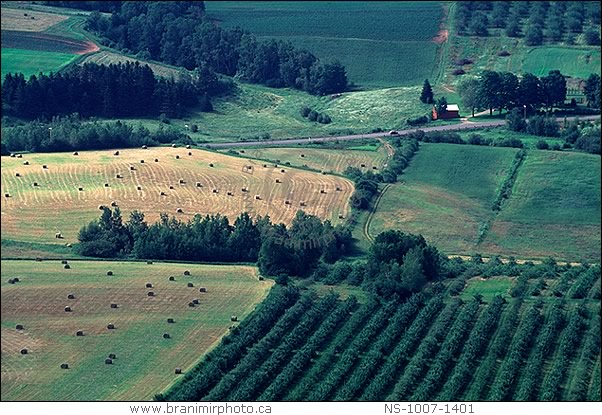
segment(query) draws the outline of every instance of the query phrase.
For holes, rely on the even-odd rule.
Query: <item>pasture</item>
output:
[[[525,279],[502,276],[470,281],[459,298],[449,292],[423,292],[423,301],[394,301],[386,303],[364,299],[356,302],[345,295],[324,296],[320,289],[306,291],[283,312],[279,308],[261,320],[272,318],[276,322],[268,327],[261,326],[257,316],[252,317],[238,335],[211,351],[211,358],[200,363],[195,372],[183,378],[161,397],[169,401],[201,400],[206,401],[469,401],[579,401],[600,399],[595,366],[600,356],[599,288],[596,294],[594,285],[600,282],[600,268],[563,270],[548,284],[550,289],[532,290],[541,279],[536,277],[513,295],[508,295],[508,291],[524,285]],[[578,296],[571,286],[582,286]]]
[[[345,65],[350,80],[364,87],[386,87],[418,84],[436,73],[438,45],[432,40],[437,36],[444,13],[442,4],[438,2],[233,2],[209,2],[205,4],[209,16],[223,26],[228,28],[240,26],[262,39],[272,39],[290,41],[298,47],[305,48],[326,61],[337,59]]]
[[[600,261],[600,223],[601,213],[600,172],[601,168],[599,156],[580,153],[541,151],[530,151],[518,174],[511,197],[494,222],[489,233],[482,246],[484,252],[503,252],[507,255],[534,257],[553,256],[558,259]]]
[[[1,15],[1,29],[3,32],[9,30],[33,32],[40,32],[45,30],[58,23],[68,19],[66,15],[21,9],[18,9],[7,7],[3,4],[0,11]]]
[[[71,269],[67,269],[57,260],[39,262],[3,260],[1,264],[2,320],[2,363],[1,368],[2,400],[59,400],[148,400],[176,380],[175,368],[180,367],[184,373],[192,366],[225,335],[232,324],[230,317],[234,315],[243,320],[264,298],[272,285],[271,281],[259,281],[254,267],[186,264],[81,261],[70,261]],[[111,352],[116,355],[111,365],[104,362]],[[194,297],[201,300],[194,308],[187,305]],[[10,285],[7,280],[18,276],[19,282]],[[84,336],[75,336],[78,330],[83,330]],[[64,312],[65,305],[71,307],[71,312]],[[15,330],[17,324],[24,325],[22,330]],[[68,369],[60,369],[63,363],[68,363]],[[167,318],[175,319],[173,324],[167,323]],[[205,287],[208,292],[199,292],[200,287]],[[149,281],[154,287],[144,288]],[[156,294],[152,297],[147,295],[150,290]],[[113,324],[115,329],[108,329],[107,324]],[[163,338],[163,333],[169,333],[170,338]],[[28,354],[19,354],[26,347]],[[168,281],[173,275],[176,281]],[[106,275],[111,269],[113,276]],[[183,275],[188,269],[190,276]]]
[[[1,48],[1,55],[2,64],[1,69],[1,76],[3,80],[7,73],[15,73],[22,72],[27,79],[31,75],[37,75],[41,72],[56,72],[76,59],[78,55],[70,53],[17,49]]]
[[[501,184],[512,162],[517,149],[448,144],[435,144],[423,143],[398,182],[390,186],[381,198],[377,209],[372,218],[368,232],[372,237],[387,229],[399,229],[405,232],[420,234],[447,254],[474,252],[481,224],[485,222],[491,214],[491,206],[496,196],[497,189]]]
[[[134,208],[142,211],[150,223],[158,220],[160,212],[165,212],[184,220],[190,219],[197,214],[221,214],[233,218],[246,211],[253,215],[269,215],[274,223],[290,223],[299,208],[323,219],[329,219],[335,224],[341,222],[339,215],[346,216],[349,210],[348,202],[354,188],[352,182],[344,178],[302,170],[195,149],[159,148],[119,150],[119,155],[114,155],[114,150],[80,152],[78,156],[70,153],[26,154],[22,158],[2,156],[2,239],[51,244],[76,242],[78,231],[82,226],[100,215],[99,205],[109,206],[114,200],[126,219]],[[54,238],[59,231],[64,239]]]
[[[292,166],[308,168],[321,171],[333,172],[341,174],[348,166],[356,167],[365,172],[369,170],[376,172],[382,168],[387,159],[387,155],[385,149],[381,146],[375,146],[365,150],[356,150],[348,148],[334,149],[330,148],[308,147],[303,148],[299,147],[278,147],[266,148],[244,149],[244,156],[257,159],[263,159],[273,161],[284,164],[288,163]]]

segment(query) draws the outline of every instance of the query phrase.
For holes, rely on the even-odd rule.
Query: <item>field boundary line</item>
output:
[[[370,234],[369,229],[371,222],[378,207],[378,205],[385,193],[392,185],[388,182],[379,193],[378,197],[375,201],[374,206],[370,210],[367,218],[364,224],[363,229],[363,233],[366,238],[370,243],[374,243],[374,238]]]

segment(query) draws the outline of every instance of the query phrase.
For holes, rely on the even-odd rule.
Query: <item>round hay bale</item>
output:
[[[104,183],[104,187],[109,187],[109,183]]]
[[[163,337],[164,339],[168,339],[171,338],[170,334],[168,333],[163,333]]]
[[[134,166],[130,166],[130,170],[133,171],[135,171],[136,170]]]
[[[345,217],[341,214],[339,214],[338,217],[339,219],[343,219]]]
[[[178,146],[175,144],[176,143],[172,144],[172,148],[176,148]]]
[[[267,168],[267,164],[263,164],[263,167],[266,168]]]
[[[21,177],[20,173],[16,172],[15,175],[17,177]]]
[[[116,359],[116,354],[114,353],[110,353],[108,356],[108,358],[112,359]]]
[[[291,203],[289,200],[285,200],[285,204],[288,205],[292,204]]]
[[[15,283],[20,282],[20,279],[17,277],[16,277],[13,279]]]
[[[153,264],[153,261],[148,261],[145,263],[149,264]]]
[[[201,287],[199,290],[199,292],[207,293],[205,292],[207,292],[207,288],[205,287]]]
[[[142,149],[147,149],[148,148],[147,145],[142,145]]]
[[[111,271],[107,271],[107,276],[113,276],[113,272]]]
[[[9,279],[8,282],[10,284],[14,284],[15,283],[14,279]]]
[[[281,169],[281,173],[285,173],[285,170],[283,169]]]
[[[23,355],[28,354],[28,349],[24,348],[20,350],[20,353]]]
[[[180,368],[175,368],[175,374],[182,374],[182,369]]]
[[[72,312],[72,310],[70,306],[65,306],[64,309],[65,312]]]
[[[214,193],[218,193],[218,190],[217,189],[213,189],[212,193],[213,192]]]
[[[99,205],[98,208],[99,210],[103,210],[107,207],[103,205]]]
[[[151,283],[146,283],[146,288],[153,288],[153,284]]]
[[[190,307],[195,307],[195,304],[193,302],[189,302],[188,305]]]
[[[66,260],[61,260],[61,264],[66,264],[69,262]]]
[[[48,169],[48,166],[47,165],[43,165],[42,168],[44,169]]]
[[[144,160],[142,158],[140,161],[141,164],[144,164]]]
[[[362,164],[361,162],[360,167],[366,167],[366,166],[363,162]]]
[[[115,327],[113,323],[109,323],[107,326],[107,330],[108,329],[110,330],[115,329]]]
[[[377,169],[377,166],[372,166],[372,169],[375,170]]]
[[[119,306],[115,303],[111,303],[110,306],[110,308],[115,309],[119,308],[117,307]]]
[[[55,238],[62,239],[62,234],[60,232],[56,232],[58,233],[55,233]]]
[[[75,299],[75,295],[71,293],[69,294],[68,294],[67,298],[70,299]]]
[[[113,154],[113,155],[117,156],[121,153],[119,151],[115,151]]]
[[[29,165],[29,161],[25,161],[24,160],[23,165]]]
[[[36,187],[38,186],[38,183],[37,182],[33,182],[33,186]]]
[[[10,195],[9,193],[5,193],[4,195],[7,199],[8,197],[9,199]]]
[[[328,173],[326,171],[322,171],[321,173],[322,175],[326,175]]]
[[[137,186],[137,190],[141,191],[139,190],[141,190],[141,186]]]
[[[113,362],[111,358],[106,358],[105,360],[105,364],[112,364]]]
[[[174,276],[170,276],[169,279],[169,281],[175,281],[175,277]]]
[[[201,183],[200,182],[196,182],[196,187],[202,187]]]
[[[21,324],[16,324],[15,329],[18,330],[23,330],[24,328],[25,327]]]
[[[181,208],[177,208],[176,211],[176,213],[183,213],[183,210]]]
[[[191,156],[192,156],[192,152],[188,152],[188,155]]]
[[[181,156],[177,155],[176,154],[175,159],[179,159],[180,157]]]
[[[170,185],[169,188],[171,190],[175,189],[174,188],[173,185]]]
[[[342,191],[342,189],[341,188],[337,186],[336,189],[336,191]]]
[[[303,201],[301,201],[300,204],[300,206],[306,206],[306,203]]]
[[[72,246],[72,244],[71,243],[67,243],[65,246],[69,248],[73,247]]]
[[[255,199],[257,200],[261,200],[261,197],[259,195],[255,195]]]
[[[320,191],[321,194],[326,194],[326,191],[322,189]]]
[[[260,276],[258,277],[259,281],[264,281],[264,277],[262,276]]]
[[[184,179],[179,179],[179,184],[185,184],[185,183]]]
[[[230,191],[228,191],[227,194],[229,196],[233,196],[233,193]]]
[[[67,363],[62,363],[60,366],[61,369],[68,369],[69,367]]]
[[[189,270],[185,270],[183,274],[186,276],[189,276],[190,275],[190,271]]]
[[[280,179],[275,179],[276,184],[277,183],[281,183]]]
[[[172,324],[175,323],[175,320],[172,318],[167,318],[167,323],[168,323]]]
[[[79,191],[83,191],[83,187],[79,187],[78,189]]]
[[[151,297],[155,296],[155,293],[152,291],[151,291],[147,293],[147,296]]]
[[[160,194],[160,196],[166,196],[165,192],[161,191]]]
[[[74,152],[73,153],[74,156],[78,156],[80,154],[77,152],[78,151]]]
[[[241,192],[246,192],[249,190],[245,187],[243,187],[242,189],[241,187]]]
[[[14,153],[10,153],[10,157],[14,158],[15,156],[16,158],[16,154]]]
[[[116,174],[116,178],[119,179],[123,177],[119,174]]]
[[[239,150],[241,151],[239,152],[244,154],[245,152],[245,150]]]
[[[187,287],[194,287],[193,283],[192,282],[188,282]]]
[[[69,264],[65,264],[64,267],[64,269],[70,269],[71,268]]]
[[[117,206],[117,202],[116,201],[112,201],[111,204],[112,207],[116,207]]]
[[[238,321],[237,317],[236,315],[232,315],[231,317],[231,321],[234,322]]]
[[[200,304],[200,300],[196,298],[191,301],[196,305]]]
[[[22,155],[21,154],[17,154],[16,157],[17,158],[22,158]]]
[[[190,145],[186,145],[186,149],[190,149],[192,147]]]
[[[154,162],[159,162],[159,160],[160,159],[156,158],[155,157]]]
[[[76,332],[76,336],[84,336],[84,332],[81,330],[79,330]]]
[[[214,164],[213,163],[209,163],[209,167],[214,167]]]

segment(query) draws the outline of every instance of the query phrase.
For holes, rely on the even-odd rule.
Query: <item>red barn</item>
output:
[[[448,104],[447,106],[447,110],[444,112],[440,114],[437,111],[437,110],[436,106],[433,106],[432,113],[432,118],[433,120],[442,119],[448,119],[459,118],[460,116],[459,112],[459,108],[457,104]]]

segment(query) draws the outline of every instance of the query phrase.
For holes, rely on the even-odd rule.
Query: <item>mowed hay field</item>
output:
[[[283,164],[288,162],[291,166],[305,167],[328,172],[343,173],[348,166],[356,167],[365,172],[369,170],[377,172],[381,169],[387,160],[386,150],[381,146],[375,146],[365,150],[339,149],[303,148],[282,148],[278,147],[270,148],[244,149],[244,156],[258,159],[262,159],[276,161]]]
[[[354,188],[352,182],[344,178],[296,169],[259,162],[196,149],[158,148],[120,150],[116,157],[113,150],[82,152],[75,156],[70,153],[26,154],[20,158],[2,157],[2,239],[47,243],[61,243],[76,242],[79,228],[100,216],[99,205],[109,206],[113,200],[119,206],[125,220],[134,208],[142,211],[150,223],[158,220],[161,211],[176,215],[183,220],[191,219],[196,214],[223,214],[233,219],[244,211],[263,216],[269,214],[273,222],[289,223],[299,209],[336,223],[340,223],[339,214],[346,216],[349,208],[348,202]],[[55,232],[60,232],[65,239],[55,239]],[[179,207],[184,213],[175,213]],[[242,192],[243,187],[249,191]]]
[[[239,26],[261,38],[290,41],[297,46],[309,50],[319,58],[328,61],[338,59],[346,67],[348,75],[352,81],[363,86],[381,87],[417,84],[432,76],[437,66],[437,44],[432,40],[437,36],[444,12],[441,2],[299,2],[256,2],[208,1],[205,6],[209,16],[223,26],[229,28]]]
[[[60,261],[3,261],[1,265],[2,333],[2,360],[1,364],[2,400],[149,400],[179,377],[174,370],[178,367],[185,371],[218,342],[233,324],[229,319],[235,314],[241,321],[264,299],[273,282],[259,280],[254,267],[155,263],[76,261],[70,263],[71,269],[64,269]],[[112,364],[104,364],[110,352],[117,354]],[[201,303],[192,308],[187,304],[197,297]],[[19,282],[10,285],[7,280],[18,276]],[[72,312],[64,312],[64,306],[71,306]],[[69,369],[60,369],[62,363],[68,363]],[[76,336],[77,330],[82,330],[85,336]],[[15,330],[17,324],[23,325],[24,330]],[[167,323],[167,318],[174,318],[175,324]],[[20,352],[24,347],[29,351],[24,356]],[[208,292],[199,292],[200,287],[205,287]],[[163,338],[163,333],[170,333],[170,338]],[[184,276],[184,271],[190,271],[190,276]],[[169,281],[169,276],[175,276],[175,281]],[[152,290],[156,296],[147,296]],[[114,329],[106,328],[112,322]],[[106,276],[111,269],[113,276]],[[145,288],[150,281],[152,288]],[[72,293],[75,299],[67,299]],[[113,302],[118,308],[110,308]]]
[[[494,252],[498,251],[517,256],[538,257],[553,256],[560,259],[600,261],[601,253],[601,206],[600,177],[601,165],[599,156],[587,154],[545,151],[530,151],[519,171],[512,195],[493,224],[483,244],[483,251]]]
[[[448,144],[428,144],[422,144],[398,183],[393,184],[383,195],[370,224],[369,233],[374,236],[387,229],[399,229],[403,231],[420,234],[447,254],[474,252],[481,224],[487,221],[491,214],[491,206],[496,196],[496,191],[505,178],[517,149]]]
[[[1,17],[1,31],[10,30],[37,32],[43,31],[56,24],[69,18],[69,16],[51,13],[49,13],[5,7],[3,3],[0,11]]]

